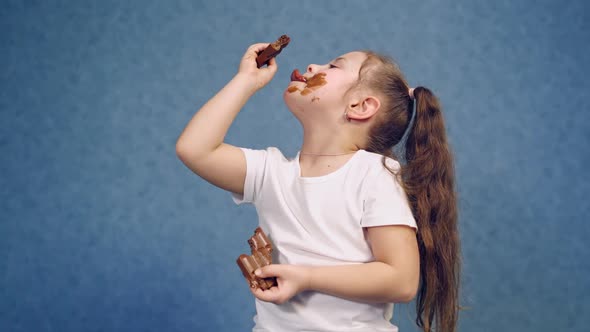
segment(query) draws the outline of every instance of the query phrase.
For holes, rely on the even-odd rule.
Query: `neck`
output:
[[[357,152],[355,151],[351,151],[353,152],[349,152],[334,154],[322,154],[310,153],[300,152],[300,155],[304,155],[321,156],[337,156],[351,154]]]
[[[350,133],[343,130],[330,130],[326,128],[322,130],[306,130],[304,126],[303,144],[300,150],[300,155],[317,156],[336,156],[352,154],[360,149],[358,145],[351,141]]]

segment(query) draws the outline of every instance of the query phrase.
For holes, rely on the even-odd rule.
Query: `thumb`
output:
[[[273,277],[277,277],[280,275],[281,269],[281,265],[277,264],[269,264],[271,265],[264,266],[260,268],[255,271],[255,275],[258,277],[264,278]]]
[[[268,73],[272,76],[277,72],[278,68],[278,66],[275,57],[274,57],[270,59],[266,67],[260,69]]]
[[[270,71],[276,72],[277,68],[278,70],[278,65],[276,60],[276,56],[274,57],[272,57],[269,61],[267,67]]]

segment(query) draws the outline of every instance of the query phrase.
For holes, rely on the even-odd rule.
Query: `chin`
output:
[[[285,104],[289,110],[294,114],[294,110],[298,110],[301,111],[302,109],[301,105],[299,105],[298,101],[293,98],[292,94],[286,90],[283,94],[283,99]]]
[[[306,111],[309,111],[309,107],[304,107],[305,104],[310,102],[305,100],[299,96],[294,96],[294,93],[289,93],[286,89],[283,95],[283,99],[289,111],[302,123],[302,117]]]
[[[283,99],[286,105],[290,108],[296,104],[299,98],[297,98],[297,91],[295,92],[288,92],[288,87],[284,90],[283,95]]]

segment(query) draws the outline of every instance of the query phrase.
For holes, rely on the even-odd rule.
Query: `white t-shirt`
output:
[[[265,150],[242,149],[248,163],[243,195],[231,194],[235,204],[251,203],[255,206],[259,217],[259,224],[268,236],[274,247],[273,263],[326,266],[364,263],[374,261],[371,249],[366,237],[364,227],[398,224],[408,225],[417,228],[404,191],[393,175],[382,165],[380,154],[359,150],[341,167],[327,175],[315,177],[300,177],[299,151],[295,158],[287,159],[276,147],[270,147]],[[389,322],[393,312],[393,303],[369,304],[352,301],[319,292],[301,292],[282,305],[256,300],[255,332],[279,332],[296,331],[301,332],[398,331],[397,327]],[[388,158],[388,167],[399,170],[399,162]]]

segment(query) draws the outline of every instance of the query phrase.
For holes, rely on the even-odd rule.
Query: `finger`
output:
[[[269,264],[271,265],[264,266],[256,270],[255,273],[257,277],[265,278],[272,277],[279,277],[282,270],[282,268],[280,264]]]
[[[276,72],[278,68],[277,62],[275,57],[274,57],[270,59],[267,66],[268,70],[272,72]]]
[[[280,294],[280,290],[276,287],[272,287],[271,289],[265,290],[259,289],[261,288],[252,289],[252,293],[253,293],[255,297],[263,301],[269,302],[273,302],[278,301]]]
[[[251,52],[258,53],[264,50],[271,43],[258,43],[251,45],[248,49],[248,53],[253,53]]]

